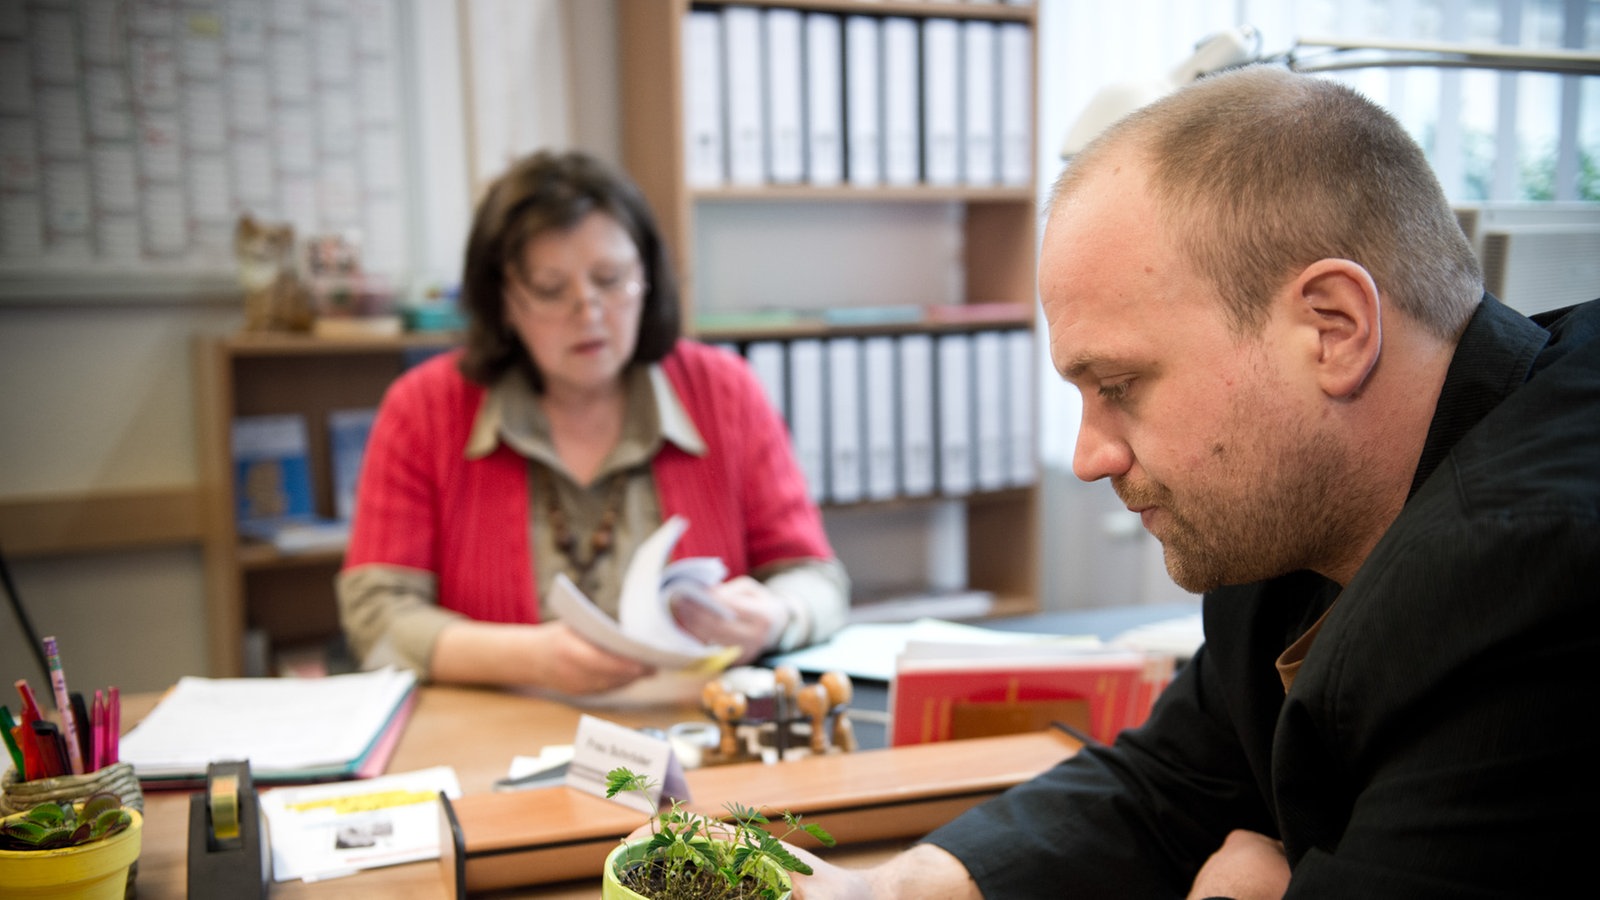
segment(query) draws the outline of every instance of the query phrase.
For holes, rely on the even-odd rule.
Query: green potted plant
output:
[[[138,810],[124,807],[118,795],[102,791],[79,803],[46,801],[0,820],[0,894],[8,898],[77,898],[81,900],[122,900],[128,894],[129,872],[140,854],[142,818]]]
[[[781,816],[788,829],[776,836],[767,830],[770,820],[756,809],[729,803],[725,820],[688,811],[676,800],[651,818],[651,836],[622,843],[605,859],[602,900],[788,900],[793,889],[789,873],[811,874],[812,868],[789,851],[781,841],[798,832],[805,832],[826,846],[834,846],[834,838],[819,825],[802,823],[800,817],[786,812]],[[607,774],[607,797],[631,791],[649,798],[657,784],[620,766]]]

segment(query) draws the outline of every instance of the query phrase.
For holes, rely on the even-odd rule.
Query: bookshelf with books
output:
[[[193,349],[204,562],[207,587],[207,635],[210,675],[275,674],[277,661],[326,646],[340,635],[332,583],[344,553],[341,488],[360,449],[347,439],[359,435],[367,414],[376,407],[386,387],[410,364],[455,345],[456,335],[448,333],[341,339],[277,333],[242,333],[233,336],[197,336]],[[253,435],[280,458],[290,446],[291,465],[246,466],[242,442]],[[281,495],[294,499],[281,509],[273,498],[283,478],[300,483]],[[251,507],[245,486],[253,476],[261,507]]]
[[[822,368],[838,372],[829,344],[854,338],[866,344],[942,342],[1000,332],[1021,336],[1003,344],[1002,360],[1039,353],[1033,329],[1036,220],[1034,143],[1035,7],[1027,3],[919,2],[912,0],[644,0],[617,5],[623,162],[648,196],[675,256],[689,327],[698,337],[744,354],[759,373],[791,370],[797,347],[802,361],[818,358],[811,341],[823,345]],[[840,500],[825,475],[813,494],[829,510],[896,515],[906,507],[956,503],[965,522],[965,588],[993,592],[997,615],[1038,609],[1038,499],[1032,442],[1035,414],[1029,393],[1008,410],[1031,443],[1018,447],[1020,477],[974,478],[970,485],[908,484],[906,470],[892,491],[873,491],[870,472],[857,498],[847,481]],[[882,215],[891,223],[879,230],[931,236],[921,268],[945,267],[955,288],[910,296],[861,296],[834,276],[840,242],[810,246],[791,239]],[[908,272],[898,257],[864,253],[866,270],[880,285]],[[792,426],[815,419],[805,391],[774,397]],[[728,259],[749,256],[739,264],[769,277],[765,285],[724,277]],[[974,77],[949,78],[951,50],[978,62]],[[874,374],[885,370],[862,355],[863,405],[869,407]],[[799,163],[790,136],[778,133],[801,103]],[[752,147],[740,123],[766,121],[761,147]],[[796,430],[797,450],[817,453]],[[861,110],[875,114],[876,126],[861,125]],[[987,136],[970,123],[982,119],[993,126]],[[984,338],[986,361],[993,362],[993,338]],[[804,306],[792,302],[795,293],[812,293]],[[751,99],[751,85],[766,85],[762,97]],[[961,144],[954,156],[942,137]],[[859,584],[872,573],[851,573]]]

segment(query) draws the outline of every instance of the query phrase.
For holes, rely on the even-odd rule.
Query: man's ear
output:
[[[1300,304],[1307,321],[1317,332],[1316,376],[1320,387],[1330,397],[1349,399],[1358,394],[1375,368],[1380,355],[1382,342],[1381,299],[1374,281],[1365,268],[1349,260],[1324,258],[1305,268],[1291,285],[1295,300]]]

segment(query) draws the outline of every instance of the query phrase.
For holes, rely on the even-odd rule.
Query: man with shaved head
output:
[[[1486,294],[1475,257],[1421,151],[1392,117],[1345,85],[1259,64],[1209,77],[1120,121],[1070,162],[1052,196],[1037,275],[1053,364],[1084,396],[1074,470],[1082,480],[1106,479],[1158,540],[1174,581],[1204,595],[1205,645],[1174,679],[1145,725],[1075,757],[959,818],[881,866],[855,871],[819,863],[815,876],[797,878],[797,897],[821,898],[1388,897],[1552,896],[1591,879],[1592,808],[1600,797],[1600,731],[1591,723],[1600,654],[1600,301],[1528,319]]]

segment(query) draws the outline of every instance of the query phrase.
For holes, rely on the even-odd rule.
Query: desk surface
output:
[[[535,754],[543,745],[569,743],[582,712],[558,703],[493,690],[432,686],[422,689],[418,706],[389,766],[389,772],[405,772],[441,764],[454,766],[464,795],[490,792],[494,780],[504,775],[513,754]],[[188,791],[146,792],[143,846],[138,866],[137,886],[139,900],[175,900],[186,896]],[[390,898],[394,900],[437,900],[448,896],[436,863],[426,862],[369,870],[350,877],[312,884],[295,881],[273,884],[272,898]],[[592,882],[570,882],[494,892],[494,898],[592,899],[598,892],[598,872]],[[662,727],[700,715],[693,707],[671,706],[603,714],[634,725]],[[899,841],[829,850],[828,857],[848,865],[865,864],[890,855],[902,845]],[[148,712],[160,698],[157,694],[125,698],[125,713],[131,723]]]
[[[447,763],[456,770],[464,796],[491,792],[493,781],[504,775],[514,754],[536,754],[544,745],[570,743],[582,711],[559,703],[496,690],[431,686],[422,689],[418,706],[387,770],[405,772]],[[139,900],[177,900],[186,896],[188,791],[147,792],[145,797],[145,831],[137,881]],[[272,898],[393,898],[397,900],[436,900],[449,896],[436,864],[428,862],[365,871],[352,877],[312,884],[295,881],[273,884]],[[1196,611],[1193,605],[1105,610],[1080,610],[985,623],[999,628],[1087,633],[1116,632],[1137,624]],[[631,725],[663,727],[702,715],[692,706],[665,706],[598,713]],[[496,898],[592,899],[598,892],[598,872],[593,880],[498,891],[486,896]],[[905,842],[890,841],[835,848],[824,855],[846,865],[865,865],[895,853]],[[160,694],[125,697],[125,728],[153,708]],[[862,695],[857,707],[882,709],[883,699]],[[863,732],[863,746],[882,745],[882,739]]]

